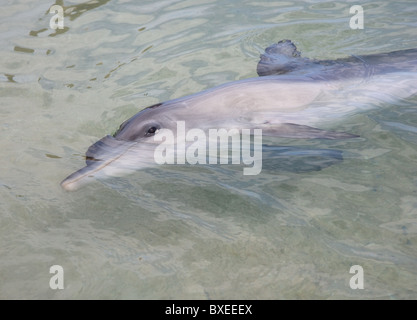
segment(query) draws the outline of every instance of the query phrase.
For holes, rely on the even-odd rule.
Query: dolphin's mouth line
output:
[[[92,165],[90,166],[94,166],[96,168],[92,168],[87,172],[75,178],[72,178],[70,181],[66,182],[67,181],[69,177],[64,180],[61,184],[63,185],[67,185],[67,186],[77,182],[86,177],[92,175],[97,172],[108,166],[115,161],[126,154],[127,152],[137,144],[137,142],[136,141],[133,145],[129,146],[126,150],[114,157],[109,160],[105,161],[103,164],[99,164],[99,162],[104,160],[101,160],[95,159],[91,161],[98,161]],[[90,165],[88,165],[76,172],[74,174],[85,169],[89,167]]]

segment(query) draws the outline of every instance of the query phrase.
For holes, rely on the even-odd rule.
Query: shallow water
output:
[[[129,176],[95,183],[75,192],[65,192],[59,185],[61,180],[84,164],[84,154],[88,146],[103,136],[114,132],[123,121],[145,106],[197,92],[226,82],[255,76],[258,57],[265,47],[281,39],[293,39],[304,56],[329,59],[417,47],[417,2],[361,1],[365,11],[364,30],[349,29],[350,5],[344,2],[314,1],[263,2],[241,1],[116,1],[64,2],[65,28],[57,32],[49,27],[51,1],[7,1],[0,13],[0,123],[1,127],[0,190],[0,298],[22,299],[173,299],[357,299],[417,299],[417,97],[345,119],[335,129],[361,135],[359,139],[337,141],[280,139],[275,151],[277,161],[268,162],[259,176],[243,176],[241,166],[160,167],[137,172]],[[61,265],[64,271],[64,290],[52,290],[49,285],[51,265]],[[351,290],[349,269],[358,264],[364,269],[364,289]]]

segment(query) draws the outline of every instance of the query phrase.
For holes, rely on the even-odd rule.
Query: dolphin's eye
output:
[[[157,126],[152,126],[150,127],[149,127],[145,135],[145,137],[149,137],[152,136],[158,131],[159,127]]]

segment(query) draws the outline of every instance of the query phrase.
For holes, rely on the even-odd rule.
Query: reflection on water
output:
[[[337,298],[417,298],[417,180],[416,176],[417,104],[415,97],[394,105],[354,116],[334,125],[337,130],[360,135],[360,139],[337,141],[283,139],[269,147],[270,159],[258,176],[243,176],[240,166],[192,166],[155,168],[93,184],[75,193],[63,192],[58,183],[68,174],[83,165],[85,149],[102,136],[112,133],[125,120],[145,106],[189,94],[230,81],[256,76],[256,64],[262,49],[281,39],[293,39],[304,56],[329,59],[417,47],[416,6],[414,1],[389,2],[383,1],[363,2],[365,13],[365,30],[349,29],[349,3],[297,1],[292,2],[208,1],[117,1],[55,2],[64,8],[64,29],[49,29],[51,1],[14,1],[0,12],[0,92],[1,160],[0,193],[0,298],[138,298],[145,299],[176,298],[220,299]],[[56,291],[49,289],[49,267],[56,263],[65,270],[65,289]],[[360,265],[364,268],[365,290],[352,290],[349,286],[351,265]]]

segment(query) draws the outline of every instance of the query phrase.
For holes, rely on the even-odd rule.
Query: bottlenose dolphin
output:
[[[198,93],[147,107],[123,123],[114,135],[107,135],[89,147],[86,153],[86,166],[67,177],[61,184],[64,189],[73,190],[97,178],[103,178],[118,171],[125,172],[155,165],[154,153],[161,140],[156,138],[168,130],[176,132],[178,121],[184,122],[185,129],[198,128],[204,132],[212,128],[241,129],[239,128],[262,129],[262,134],[268,136],[311,139],[344,139],[358,137],[350,133],[327,130],[322,128],[334,126],[338,119],[366,110],[397,101],[417,93],[417,49],[412,49],[332,60],[315,60],[302,57],[294,44],[288,40],[283,40],[268,47],[262,55],[257,66],[258,77],[232,82]]]

